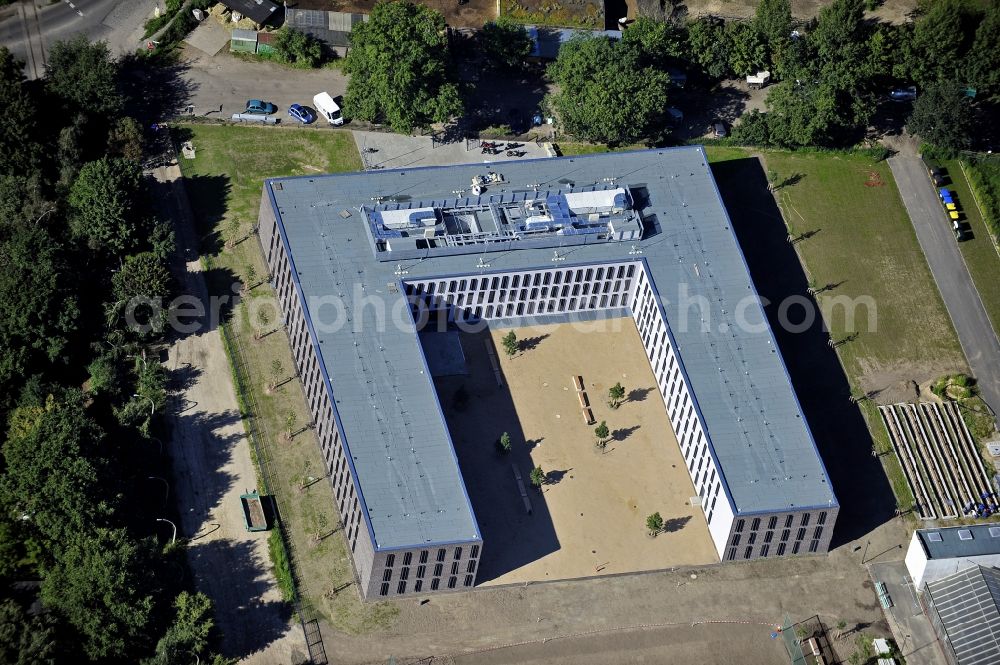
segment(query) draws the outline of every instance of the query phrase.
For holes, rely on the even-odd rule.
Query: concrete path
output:
[[[413,166],[426,166],[474,163],[496,164],[512,160],[542,158],[550,156],[545,143],[537,144],[533,141],[517,141],[516,152],[524,152],[520,157],[506,156],[506,148],[497,154],[482,154],[481,148],[466,144],[465,139],[447,143],[434,142],[430,136],[408,136],[386,132],[353,131],[354,138],[366,168],[401,168]],[[502,173],[500,165],[483,169],[496,170]],[[497,141],[507,146],[510,141]]]
[[[169,416],[172,437],[167,449],[173,461],[175,495],[179,514],[178,537],[189,540],[187,553],[197,588],[211,597],[215,604],[216,623],[222,635],[222,653],[249,663],[288,663],[306,650],[299,624],[291,622],[289,606],[283,602],[269,566],[267,534],[246,532],[239,495],[256,487],[256,477],[238,407],[220,331],[211,315],[183,320],[197,322],[197,331],[177,334],[169,349],[166,365],[176,393],[172,398]],[[174,163],[154,170],[154,190],[160,205],[175,221],[178,245],[186,256],[174,262],[181,293],[195,296],[210,313],[212,309],[196,251],[197,239],[179,167]]]
[[[947,665],[942,646],[935,633],[930,621],[919,602],[904,562],[900,561],[876,563],[870,566],[870,573],[874,581],[884,583],[888,594],[893,603],[892,607],[885,611],[890,627],[907,663],[911,665]]]
[[[952,320],[971,369],[978,382],[982,397],[994,412],[1000,411],[1000,345],[963,259],[943,208],[928,177],[923,163],[919,158],[898,156],[888,160],[920,244]],[[913,325],[920,326],[920,321],[913,321]]]

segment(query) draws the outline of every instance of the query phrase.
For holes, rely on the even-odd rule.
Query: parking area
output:
[[[389,169],[416,166],[430,166],[480,162],[490,164],[519,159],[541,158],[551,156],[549,144],[532,141],[486,141],[497,144],[497,149],[484,148],[479,141],[469,141],[464,138],[448,140],[435,136],[407,136],[388,132],[354,131],[355,141],[367,169]]]

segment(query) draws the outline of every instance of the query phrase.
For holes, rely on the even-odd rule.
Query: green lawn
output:
[[[353,584],[353,573],[342,533],[336,530],[338,519],[331,487],[324,479],[323,463],[312,429],[287,437],[288,424],[296,431],[311,420],[299,382],[292,380],[269,392],[275,360],[280,364],[281,378],[290,378],[294,368],[286,335],[282,329],[255,340],[254,332],[274,330],[279,316],[274,307],[274,293],[266,281],[263,259],[256,237],[250,234],[256,222],[264,177],[361,170],[361,162],[351,134],[346,131],[244,127],[194,124],[177,127],[178,136],[194,141],[197,159],[180,161],[203,240],[201,249],[212,293],[232,293],[232,283],[252,272],[260,284],[243,297],[226,330],[241,349],[260,416],[258,423],[265,436],[261,462],[270,468],[278,507],[289,538],[298,589],[306,608],[314,609],[338,629],[355,634],[387,625],[398,610],[390,603],[361,604]],[[233,236],[246,238],[228,249],[223,242]],[[231,221],[239,219],[239,231],[234,234]]]
[[[947,186],[954,191],[973,237],[958,245],[995,330],[1000,330],[1000,257],[974,199],[968,182],[957,159],[941,162],[950,177],[951,183]]]
[[[921,382],[935,378],[950,368],[963,371],[967,363],[887,164],[859,155],[777,152],[764,153],[766,169],[778,183],[800,174],[799,182],[779,188],[777,195],[791,235],[815,234],[795,244],[813,288],[838,285],[818,297],[833,339],[838,340],[851,334],[842,311],[833,310],[838,298],[867,299],[875,305],[876,316],[868,316],[868,309],[857,307],[854,328],[859,336],[837,349],[853,387],[868,390],[886,388],[888,383],[909,379]]]

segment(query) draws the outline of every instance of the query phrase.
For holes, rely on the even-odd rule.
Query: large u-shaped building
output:
[[[270,179],[264,183],[258,235],[276,289],[363,595],[366,599],[473,587],[484,544],[416,331],[428,320],[553,323],[598,316],[627,316],[635,323],[721,561],[824,552],[828,550],[839,506],[772,335],[702,148],[685,147],[562,158]]]

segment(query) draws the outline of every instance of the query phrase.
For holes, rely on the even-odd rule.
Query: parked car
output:
[[[944,170],[936,166],[929,166],[928,169],[929,176],[932,182],[935,187],[943,187],[947,182],[946,174]]]
[[[727,128],[723,122],[716,122],[713,126],[713,134],[715,138],[725,138],[728,134]]]
[[[314,115],[306,108],[296,103],[290,105],[287,112],[290,117],[304,124],[308,124],[314,121],[315,119]]]
[[[909,87],[893,89],[889,94],[890,100],[899,102],[912,101],[916,99],[917,95],[916,86],[909,86]]]
[[[275,113],[277,109],[275,105],[269,102],[255,99],[252,99],[247,101],[246,107],[244,113],[249,114],[269,115]]]
[[[667,110],[668,120],[673,124],[678,124],[682,123],[684,119],[684,115],[682,111],[675,107],[669,107]]]
[[[952,220],[952,226],[955,237],[957,242],[963,242],[966,238],[965,232],[961,224],[958,220]]]
[[[335,101],[327,92],[321,92],[314,96],[313,100],[315,108],[320,116],[327,120],[331,125],[338,126],[343,125],[345,121],[342,114],[340,106]]]

